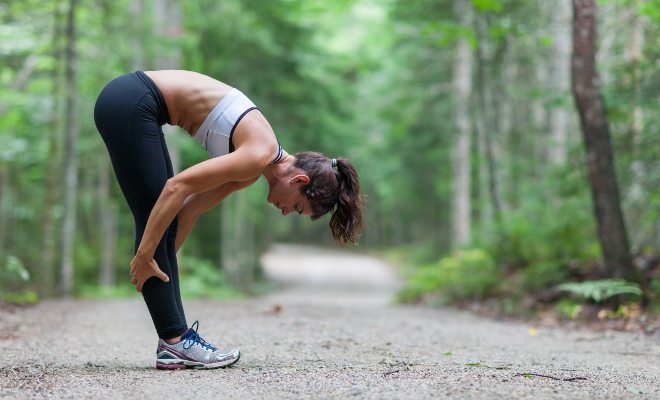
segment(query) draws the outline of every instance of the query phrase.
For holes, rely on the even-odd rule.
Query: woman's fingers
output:
[[[155,276],[164,282],[169,282],[169,277],[159,267],[155,260],[152,259],[150,263],[143,268],[136,267],[137,263],[132,263],[131,272],[131,283],[136,286],[136,290],[141,293],[145,282],[150,278]]]
[[[159,270],[158,271],[155,276],[162,280],[164,282],[169,282],[169,277],[163,271]]]
[[[156,261],[152,259],[151,266],[152,270],[153,270],[151,275],[149,276],[155,276],[162,280],[164,282],[169,282],[169,278],[159,267]]]

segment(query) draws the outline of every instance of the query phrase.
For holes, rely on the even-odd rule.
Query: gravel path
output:
[[[200,320],[202,336],[216,344],[240,344],[243,355],[236,367],[207,371],[159,371],[154,368],[156,340],[146,308],[140,298],[110,301],[61,300],[44,302],[35,307],[11,312],[0,310],[0,398],[239,398],[243,399],[316,398],[420,399],[431,398],[565,398],[660,399],[660,340],[656,337],[617,333],[605,333],[557,328],[539,329],[537,335],[531,335],[527,324],[499,322],[448,309],[436,310],[390,304],[390,298],[397,284],[386,266],[375,259],[343,253],[292,246],[279,246],[263,258],[268,276],[286,287],[268,297],[232,302],[185,300],[189,321]]]

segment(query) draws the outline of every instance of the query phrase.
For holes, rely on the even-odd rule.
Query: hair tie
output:
[[[337,166],[337,161],[334,157],[333,159],[332,157],[331,162],[333,168]]]

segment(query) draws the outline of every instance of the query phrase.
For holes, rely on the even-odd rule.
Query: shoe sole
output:
[[[226,368],[235,364],[240,360],[240,352],[238,357],[228,363],[224,362],[208,364],[201,363],[193,361],[183,360],[167,360],[171,362],[163,363],[165,362],[157,361],[156,368],[162,370],[174,370],[191,368],[192,369],[211,369]]]

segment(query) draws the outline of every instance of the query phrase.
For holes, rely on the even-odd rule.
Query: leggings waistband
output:
[[[161,92],[158,87],[152,79],[146,74],[142,71],[138,70],[133,73],[144,83],[154,96],[157,103],[158,111],[157,120],[160,125],[169,124],[170,120],[169,112],[163,96]]]

